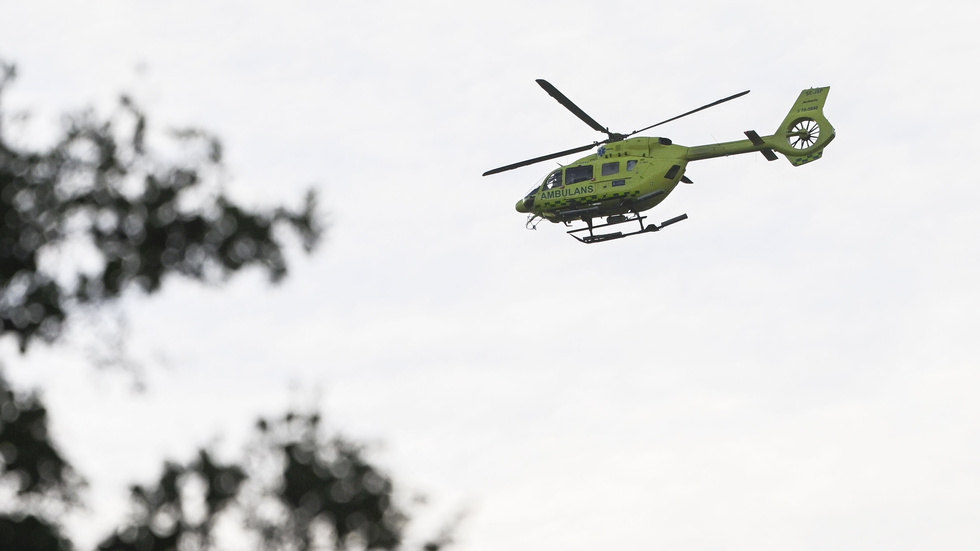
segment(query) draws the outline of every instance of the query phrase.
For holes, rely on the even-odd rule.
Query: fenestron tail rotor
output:
[[[812,146],[819,140],[820,134],[820,126],[817,121],[811,118],[803,118],[794,124],[787,133],[787,139],[792,147],[799,150],[807,149]]]
[[[543,89],[563,106],[592,128],[607,135],[607,139],[589,144],[507,165],[487,171],[482,176],[494,174],[585,151],[607,143],[623,140],[636,134],[681,118],[745,95],[750,92],[747,90],[705,105],[677,116],[659,122],[627,134],[614,133],[599,123],[571,101],[555,87],[544,79],[535,80]]]

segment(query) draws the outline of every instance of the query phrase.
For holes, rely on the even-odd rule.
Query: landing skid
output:
[[[612,240],[644,233],[656,232],[665,227],[688,218],[686,213],[663,222],[658,226],[654,224],[644,225],[646,217],[635,213],[628,215],[615,215],[607,217],[606,222],[602,224],[593,224],[591,218],[585,218],[587,227],[570,230],[566,232],[582,243],[593,243]],[[616,232],[601,234],[595,234],[593,230],[634,221],[639,223],[640,229],[632,232]],[[587,236],[574,235],[580,232],[588,232]]]

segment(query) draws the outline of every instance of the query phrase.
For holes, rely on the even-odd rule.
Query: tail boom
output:
[[[835,138],[835,130],[823,114],[823,109],[830,87],[804,89],[775,134],[761,137],[752,130],[745,133],[750,139],[698,146],[688,148],[686,158],[690,161],[761,151],[770,161],[775,159],[774,151],[781,153],[796,167],[818,159],[822,156],[822,150]]]

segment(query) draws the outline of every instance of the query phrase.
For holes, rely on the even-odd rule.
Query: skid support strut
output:
[[[686,213],[663,222],[659,226],[655,224],[643,224],[646,217],[638,214],[630,215],[615,215],[607,217],[604,224],[593,224],[591,217],[585,219],[587,227],[570,230],[567,233],[582,243],[593,243],[612,240],[639,234],[659,231],[665,227],[688,218]],[[640,229],[632,232],[615,232],[600,234],[595,234],[593,230],[634,221],[638,222]],[[580,236],[575,234],[588,231],[588,235]]]

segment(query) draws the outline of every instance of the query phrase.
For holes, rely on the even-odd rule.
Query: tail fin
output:
[[[835,138],[835,130],[823,114],[823,109],[830,87],[804,89],[776,133],[767,140],[773,149],[784,155],[795,167],[821,158],[822,150]]]

